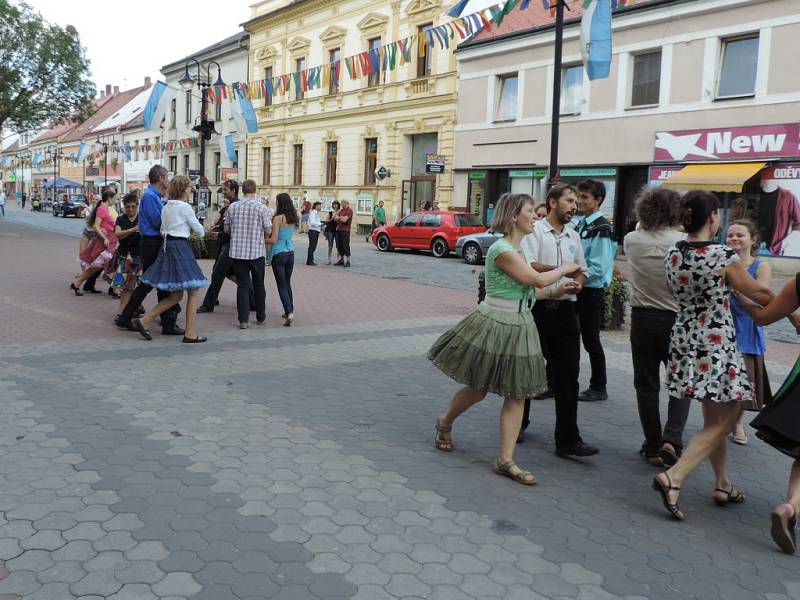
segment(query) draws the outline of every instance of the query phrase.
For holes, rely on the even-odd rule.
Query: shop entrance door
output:
[[[412,212],[422,210],[424,206],[428,203],[432,206],[435,201],[435,196],[436,176],[412,176],[411,181],[411,204]]]

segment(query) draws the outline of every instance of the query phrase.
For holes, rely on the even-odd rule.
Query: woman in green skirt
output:
[[[455,393],[445,413],[436,420],[435,447],[446,452],[453,451],[452,426],[456,418],[491,392],[505,398],[500,415],[500,449],[494,467],[496,472],[525,485],[533,485],[537,480],[531,473],[518,467],[513,460],[513,452],[521,423],[525,397],[533,397],[547,388],[544,360],[531,310],[535,297],[532,287],[545,287],[565,277],[575,277],[582,272],[576,263],[564,263],[557,269],[540,273],[531,268],[520,247],[522,238],[533,231],[535,201],[527,194],[505,194],[499,199],[491,228],[505,236],[493,244],[487,253],[485,273],[486,298],[476,310],[437,340],[428,353],[428,358],[449,377],[466,386]],[[571,282],[564,285],[564,293],[577,293],[578,284]]]

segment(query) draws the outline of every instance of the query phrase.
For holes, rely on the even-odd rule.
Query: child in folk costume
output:
[[[525,485],[533,485],[537,480],[531,473],[518,467],[513,460],[513,452],[521,425],[524,400],[541,392],[547,387],[545,367],[537,331],[531,311],[535,298],[534,287],[544,287],[558,281],[564,276],[575,277],[582,272],[576,263],[564,263],[558,268],[540,274],[532,268],[521,250],[521,238],[533,231],[535,203],[530,196],[523,194],[503,194],[495,210],[492,228],[505,236],[492,245],[487,254],[485,276],[486,298],[475,311],[438,339],[428,353],[428,358],[449,377],[466,386],[455,393],[445,413],[435,420],[435,445],[437,449],[448,452],[453,450],[452,425],[456,418],[491,392],[505,398],[500,414],[500,450],[495,463],[494,471]],[[577,283],[566,284],[577,288]]]

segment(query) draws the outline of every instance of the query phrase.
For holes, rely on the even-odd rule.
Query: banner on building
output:
[[[762,240],[760,254],[800,258],[800,163],[775,165],[767,168],[761,174],[761,191],[754,212],[751,216],[758,226]]]
[[[664,131],[656,132],[655,143],[655,161],[728,161],[793,157],[797,157],[800,146],[800,123],[781,124],[674,131]]]

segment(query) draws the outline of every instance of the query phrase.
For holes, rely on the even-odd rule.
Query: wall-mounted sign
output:
[[[660,186],[676,173],[682,169],[682,166],[653,166],[649,168],[648,185],[654,187]]]
[[[534,170],[509,170],[509,178],[538,178],[547,176],[547,170],[541,169]]]
[[[436,154],[426,154],[426,173],[440,174],[444,173],[445,167],[445,156]]]
[[[735,160],[794,157],[800,156],[800,123],[785,124],[656,132],[655,143],[655,161],[698,161]]]
[[[603,177],[616,176],[617,172],[617,168],[559,168],[559,175],[563,177]]]
[[[485,180],[488,174],[484,171],[476,171],[474,172],[470,172],[469,175],[469,179],[474,181],[475,180]]]
[[[385,179],[390,176],[390,171],[384,166],[379,166],[375,171],[375,175],[378,180],[381,181]]]

